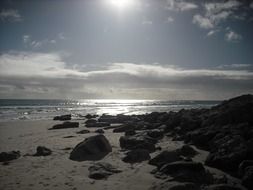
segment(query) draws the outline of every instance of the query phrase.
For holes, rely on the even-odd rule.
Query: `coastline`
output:
[[[231,130],[234,134],[234,126],[238,127],[241,122],[251,121],[244,112],[231,119],[231,115],[223,115],[236,107],[236,111],[250,107],[253,97],[243,97],[225,102],[210,109],[188,110],[182,110],[178,112],[163,113],[155,112],[149,114],[137,116],[110,116],[106,115],[97,117],[95,122],[90,119],[77,120],[71,119],[71,123],[78,122],[80,127],[48,130],[57,124],[61,124],[65,121],[44,120],[28,121],[0,121],[0,152],[17,151],[21,151],[21,156],[17,159],[1,163],[0,168],[0,188],[5,190],[18,188],[22,190],[29,189],[68,189],[77,190],[85,188],[93,190],[98,189],[123,189],[121,190],[134,189],[143,190],[150,189],[154,190],[169,189],[185,186],[184,188],[188,190],[190,184],[191,188],[204,190],[214,188],[211,186],[220,185],[243,190],[242,182],[238,176],[232,177],[230,172],[226,172],[218,165],[207,164],[207,161],[210,155],[216,155],[216,150],[200,147],[195,138],[197,136],[189,136],[195,133],[199,137],[207,138],[206,133],[213,132],[212,130],[216,130],[215,125],[219,127],[223,126],[222,131],[214,131],[215,135],[221,135],[225,130],[225,134],[229,133],[228,124],[232,120]],[[113,149],[103,158],[97,161],[91,160],[78,162],[69,159],[71,153],[74,147],[85,139],[98,135],[97,130],[103,128],[103,134]],[[150,160],[153,160],[164,152],[174,153],[180,151],[185,144],[192,150],[197,152],[195,156],[185,155],[174,162],[169,162],[163,166],[175,167],[173,164],[179,164],[176,167],[184,167],[178,171],[182,175],[188,174],[182,178],[175,178],[174,173],[170,174],[164,173],[164,169],[160,168],[150,164]],[[128,153],[132,151],[131,148],[123,148],[122,140],[124,139],[130,142],[146,142],[147,134],[155,137],[155,149],[149,152],[150,158],[139,162],[127,163],[123,160]],[[110,176],[106,179],[98,180],[89,177],[90,167],[99,162],[106,162],[118,168],[121,172]],[[41,156],[37,157],[33,156],[36,151],[36,146],[44,146],[52,150],[52,154],[48,156]],[[202,174],[197,171],[191,169],[197,166],[201,168],[206,176],[212,180],[207,182],[199,180]],[[203,119],[203,124],[211,126],[208,128],[199,128],[198,121],[195,117]],[[234,136],[230,136],[228,142],[221,142],[217,148],[221,147],[225,144],[230,141],[234,142]],[[107,122],[112,126],[111,128],[98,126]],[[77,134],[77,132],[85,129],[91,132],[84,134]],[[241,144],[232,143],[235,148]],[[88,127],[88,121],[92,122],[92,126]],[[120,125],[116,125],[118,121],[122,121]],[[120,129],[120,132],[115,132],[115,129]],[[208,138],[202,142],[209,142]],[[198,175],[191,179],[191,175]],[[157,138],[157,134],[163,136]],[[220,139],[229,137],[226,135]],[[247,158],[242,157],[240,161]],[[224,120],[219,120],[221,116]],[[215,122],[210,124],[209,121]],[[211,142],[216,143],[213,139]]]

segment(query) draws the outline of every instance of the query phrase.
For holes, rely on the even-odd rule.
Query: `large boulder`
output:
[[[47,156],[52,154],[52,151],[50,149],[43,146],[38,146],[36,150],[38,151],[32,156]]]
[[[250,190],[252,190],[253,188],[253,166],[248,166],[245,170],[242,180],[242,185],[244,186]]]
[[[109,176],[114,174],[117,173],[121,172],[121,170],[119,170],[115,167],[108,163],[102,162],[98,162],[100,163],[95,163],[94,165],[90,166],[88,170],[89,170],[89,178],[95,179],[97,180],[101,179],[105,179]]]
[[[9,152],[1,152],[0,155],[0,162],[7,162],[12,160],[17,159],[20,157],[20,151],[11,151]]]
[[[195,149],[188,145],[184,145],[179,149],[177,150],[178,154],[183,156],[186,157],[191,157],[189,158],[193,157],[199,153],[195,150]]]
[[[163,165],[158,171],[156,174],[157,178],[158,177],[165,175],[168,175],[172,177],[175,181],[186,182],[190,182],[200,184],[208,184],[212,183],[213,179],[212,175],[208,172],[206,171],[204,167],[201,163],[193,162],[177,161],[179,162],[175,162]]]
[[[79,126],[79,122],[63,122],[65,123],[55,125],[51,128],[49,130],[61,129],[72,128],[78,128]]]
[[[178,151],[164,151],[162,152],[153,158],[149,161],[149,164],[157,166],[159,168],[165,164],[182,160],[182,159],[177,152]]]
[[[99,160],[105,157],[108,153],[112,151],[112,148],[109,142],[104,135],[97,135],[96,136],[92,136],[87,138],[76,146],[72,151],[69,158],[72,160],[77,161],[95,160]]]
[[[158,141],[155,139],[151,138],[146,135],[146,133],[137,133],[137,134],[130,136],[124,136],[120,137],[119,142],[120,140],[120,147],[124,149],[128,149],[132,150],[137,149],[145,149],[151,151],[149,152],[154,152],[155,150],[155,143]]]
[[[135,149],[137,150],[132,150],[126,153],[126,156],[121,160],[127,163],[136,163],[141,162],[147,160],[151,159],[150,158],[149,151],[145,149]]]
[[[55,120],[61,120],[59,121],[71,120],[71,114],[67,114],[67,115],[56,116],[52,119]]]
[[[203,190],[244,190],[241,188],[233,185],[223,184],[213,184],[215,185],[206,186],[208,187],[203,188]]]

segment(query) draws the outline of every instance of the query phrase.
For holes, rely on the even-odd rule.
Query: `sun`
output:
[[[133,6],[134,2],[134,0],[108,0],[111,5],[118,9],[126,9],[132,6]]]

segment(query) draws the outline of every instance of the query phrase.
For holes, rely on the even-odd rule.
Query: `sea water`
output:
[[[203,108],[209,108],[221,102],[219,101],[177,101],[151,100],[100,100],[102,99],[94,100],[43,100],[5,99],[0,99],[0,121],[9,120],[37,120],[52,119],[55,115],[71,114],[75,119],[81,118],[87,114],[109,114],[113,115],[122,114],[130,115],[135,114],[143,114],[153,112],[160,112],[179,111],[180,109]]]

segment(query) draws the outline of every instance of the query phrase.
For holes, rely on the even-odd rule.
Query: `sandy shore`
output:
[[[19,189],[23,190],[42,189],[77,190],[86,189],[93,190],[104,189],[116,190],[120,189],[123,190],[132,189],[145,190],[149,189],[153,186],[162,182],[162,180],[154,177],[150,172],[157,167],[149,165],[147,161],[131,165],[126,163],[121,160],[124,155],[119,145],[119,139],[124,133],[113,133],[112,129],[106,130],[104,134],[112,146],[112,152],[100,161],[108,162],[124,172],[115,174],[104,180],[93,180],[88,177],[88,167],[95,163],[92,161],[86,161],[80,162],[69,160],[69,154],[71,150],[63,150],[66,148],[73,148],[87,137],[95,135],[94,131],[98,128],[88,128],[92,133],[84,134],[76,134],[76,132],[86,128],[84,122],[79,120],[80,125],[79,128],[55,130],[47,130],[54,125],[63,122],[55,121],[18,121],[0,122],[0,152],[15,150],[21,151],[21,158],[12,161],[7,165],[0,165],[0,189],[5,190],[10,190]],[[173,141],[168,137],[164,137],[158,144],[162,149],[151,154],[151,158],[155,156],[163,150],[175,150],[183,145],[183,141]],[[37,146],[45,146],[49,148],[53,151],[52,155],[44,157],[40,157],[26,156],[26,154],[34,154]],[[200,153],[192,159],[203,163],[207,156],[208,152],[196,149]],[[212,168],[211,171],[219,175],[223,173]],[[67,136],[74,136],[70,138],[63,138]]]

